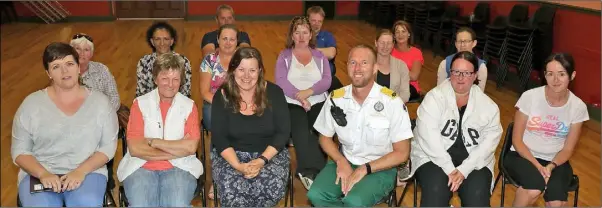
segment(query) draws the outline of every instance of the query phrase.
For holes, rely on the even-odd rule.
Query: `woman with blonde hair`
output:
[[[200,132],[198,112],[195,102],[180,92],[180,87],[185,81],[185,60],[177,54],[171,53],[165,53],[158,56],[153,64],[152,77],[157,88],[135,99],[132,105],[127,131],[127,143],[128,151],[120,162],[117,172],[118,179],[123,183],[126,196],[130,206],[139,207],[181,207],[190,206],[197,184],[197,180],[204,171],[201,161],[195,156],[200,138]]]

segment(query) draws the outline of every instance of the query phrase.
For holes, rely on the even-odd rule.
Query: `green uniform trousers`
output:
[[[341,181],[338,185],[335,184],[336,178],[336,165],[333,161],[329,161],[326,165],[316,177],[307,194],[308,198],[315,207],[372,207],[388,196],[395,186],[396,169],[394,168],[377,172],[367,175],[354,185],[350,192],[345,197],[343,194],[341,188]],[[359,166],[351,165],[352,169],[355,169]]]

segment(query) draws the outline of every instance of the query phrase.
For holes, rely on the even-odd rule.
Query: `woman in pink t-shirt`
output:
[[[394,57],[400,59],[405,62],[409,69],[410,81],[410,100],[416,99],[420,97],[420,92],[421,92],[418,81],[422,66],[424,63],[424,61],[421,50],[417,48],[412,46],[412,34],[411,25],[405,21],[401,20],[394,23],[393,30],[395,35],[394,40],[395,46],[390,54]]]

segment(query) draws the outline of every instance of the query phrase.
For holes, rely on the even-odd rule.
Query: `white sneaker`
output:
[[[303,185],[306,189],[307,190],[309,190],[313,182],[313,178],[309,178],[312,176],[307,177],[309,176],[304,176],[300,173],[298,173],[299,178]]]
[[[407,163],[401,165],[401,167],[398,167],[397,174],[399,182],[400,181],[405,181],[411,178],[411,171],[410,164],[409,162],[405,162]]]

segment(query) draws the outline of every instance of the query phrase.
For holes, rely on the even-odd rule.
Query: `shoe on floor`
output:
[[[309,190],[316,176],[316,174],[307,174],[303,175],[300,173],[298,173],[299,178],[303,185],[306,189],[307,190]]]
[[[407,161],[404,165],[403,163],[401,167],[398,167],[397,173],[398,181],[398,185],[399,185],[401,181],[402,183],[410,178],[411,178],[411,174],[410,163],[408,162]]]

